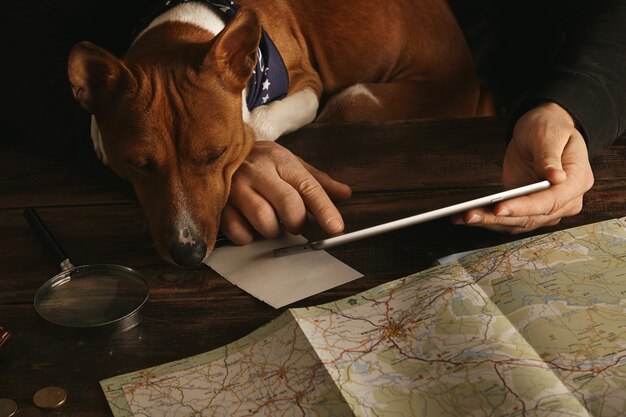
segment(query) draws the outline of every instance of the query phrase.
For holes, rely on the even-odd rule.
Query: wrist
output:
[[[572,127],[578,130],[578,125],[576,121],[572,115],[568,111],[558,104],[554,102],[545,102],[537,106],[546,110],[547,110],[560,119],[565,122]]]

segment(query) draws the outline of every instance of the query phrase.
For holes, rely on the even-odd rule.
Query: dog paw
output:
[[[250,125],[254,132],[256,141],[274,141],[278,138],[279,134],[276,133],[270,118],[270,108],[267,104],[263,106],[260,106],[251,111],[250,118]]]

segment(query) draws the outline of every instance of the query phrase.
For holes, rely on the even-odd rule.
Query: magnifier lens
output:
[[[54,324],[72,327],[95,327],[114,322],[134,313],[147,301],[149,289],[144,279],[136,272],[128,268],[117,265],[87,265],[74,268],[60,274],[39,289],[35,297],[35,307],[42,318]]]

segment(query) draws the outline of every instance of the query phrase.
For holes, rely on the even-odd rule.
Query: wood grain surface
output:
[[[13,147],[0,150],[0,260],[3,270],[0,276],[0,324],[12,333],[10,339],[0,349],[0,398],[11,398],[22,407],[32,405],[32,395],[40,388],[52,385],[63,387],[68,393],[67,403],[52,415],[75,416],[111,416],[98,380],[198,354],[232,342],[278,316],[283,311],[274,309],[230,284],[206,266],[183,270],[163,262],[155,252],[145,218],[129,187],[104,168],[52,159],[28,149]],[[501,163],[506,143],[504,118],[481,118],[450,121],[429,121],[377,124],[313,125],[283,138],[280,142],[307,161],[353,187],[353,198],[338,204],[349,231],[452,204],[501,190]],[[39,322],[33,306],[33,296],[38,287],[58,272],[57,265],[23,219],[22,209],[34,206],[76,265],[99,263],[123,264],[142,272],[148,278],[152,293],[141,324],[128,332],[102,337],[70,337],[53,333]],[[330,253],[363,273],[365,277],[291,305],[304,306],[336,300],[431,266],[436,258],[460,251],[489,246],[524,237],[503,235],[476,228],[451,225],[446,218],[333,249]],[[626,138],[622,138],[592,160],[596,181],[592,190],[586,194],[583,212],[539,233],[626,215]],[[322,236],[314,224],[307,225],[304,234],[313,240]]]

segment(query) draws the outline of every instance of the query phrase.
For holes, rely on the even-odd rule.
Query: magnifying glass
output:
[[[26,208],[23,215],[43,242],[59,262],[61,272],[44,283],[35,294],[34,305],[39,316],[47,323],[60,330],[67,329],[93,334],[127,331],[141,322],[140,312],[146,304],[149,296],[149,286],[142,274],[125,266],[109,264],[97,264],[74,267],[66,254],[33,208]]]

